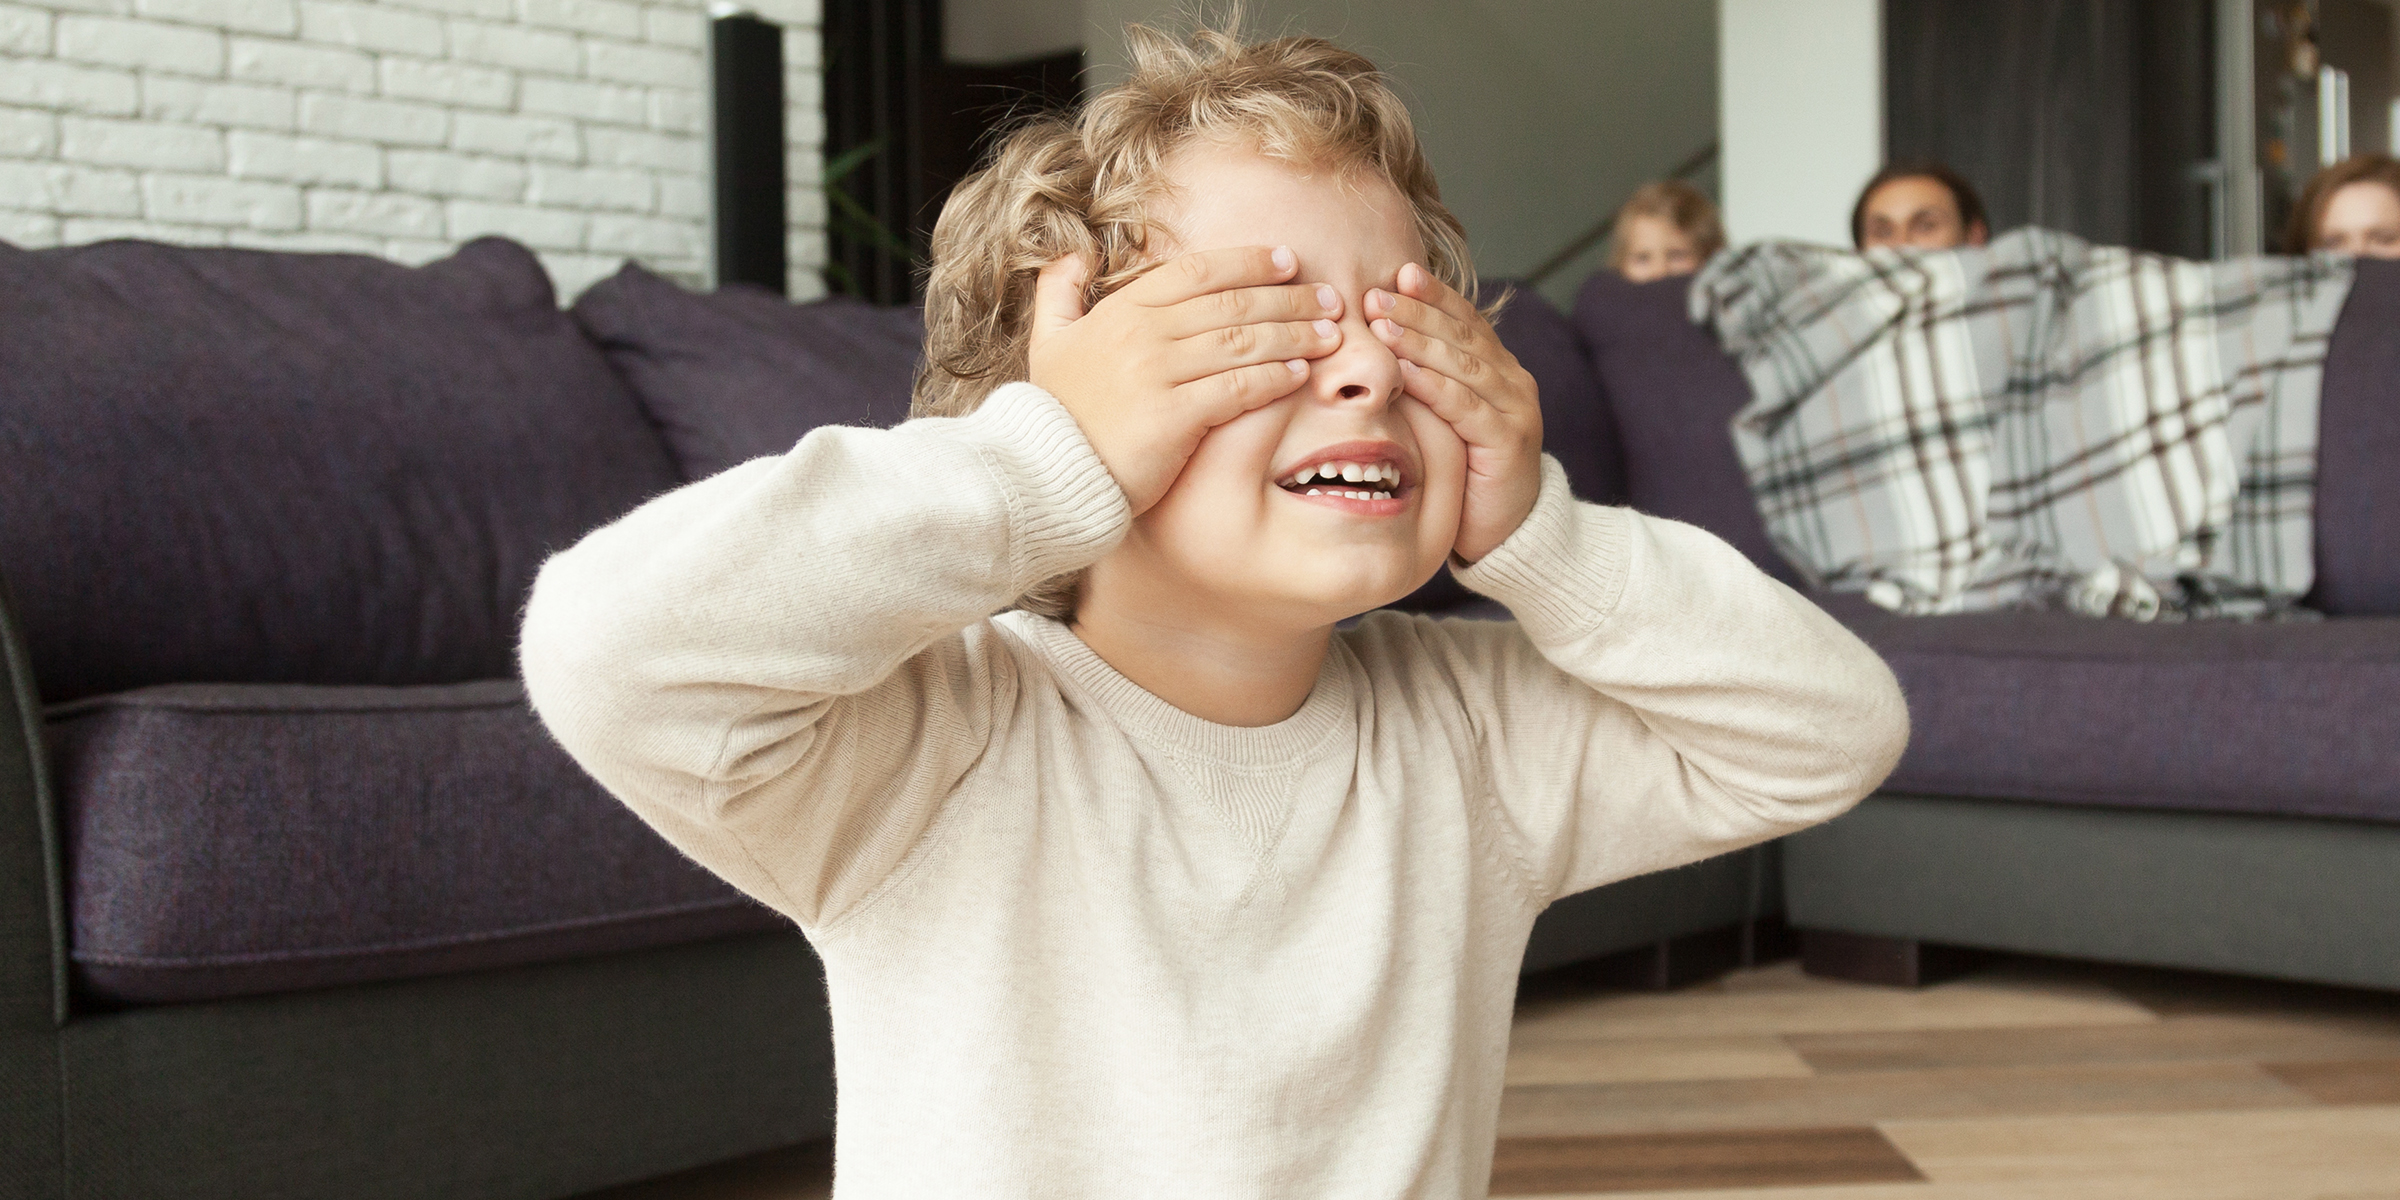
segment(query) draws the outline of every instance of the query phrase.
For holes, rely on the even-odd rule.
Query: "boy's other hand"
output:
[[[1340,345],[1340,296],[1332,287],[1289,283],[1297,271],[1297,259],[1289,248],[1247,247],[1198,252],[1168,261],[1084,311],[1083,298],[1092,263],[1079,255],[1045,265],[1038,278],[1028,356],[1030,380],[1056,397],[1068,410],[1127,496],[1132,512],[1140,515],[1164,496],[1207,431],[1296,390],[1308,377],[1309,361],[1330,354]]]
[[[1542,423],[1536,381],[1502,344],[1493,328],[1471,302],[1418,265],[1409,263],[1397,274],[1397,293],[1369,290],[1364,305],[1374,333],[1400,358],[1404,393],[1421,401],[1453,428],[1468,451],[1465,488],[1455,554],[1468,563],[1478,561],[1513,533],[1532,510],[1539,491]]]

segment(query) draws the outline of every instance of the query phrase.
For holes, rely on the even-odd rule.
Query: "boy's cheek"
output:
[[[1467,447],[1451,425],[1419,400],[1405,397],[1398,402],[1397,408],[1414,436],[1422,470],[1421,484],[1429,491],[1441,488],[1463,489]]]
[[[1404,397],[1397,409],[1409,426],[1417,446],[1422,475],[1419,481],[1418,505],[1419,536],[1425,546],[1438,549],[1433,558],[1437,567],[1456,539],[1463,512],[1467,448],[1449,424],[1416,399]]]
[[[1289,400],[1273,402],[1206,431],[1196,444],[1181,473],[1170,489],[1170,494],[1180,491],[1254,491],[1267,480],[1276,450],[1290,418]]]

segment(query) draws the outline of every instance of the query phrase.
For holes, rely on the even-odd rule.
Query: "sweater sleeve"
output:
[[[943,803],[1005,721],[1013,668],[984,622],[1038,581],[1088,566],[1121,536],[1129,518],[1123,495],[1067,412],[1031,384],[1008,384],[968,418],[915,420],[889,430],[820,427],[782,457],[753,461],[659,497],[545,563],[526,611],[520,656],[529,698],[554,736],[583,767],[679,849],[738,887],[811,929],[831,923],[871,894],[929,830]]]
[[[1475,697],[1495,802],[1516,834],[1540,903],[1627,877],[1702,859],[1833,818],[1872,790],[1897,762],[1907,737],[1907,709],[1893,674],[1871,649],[1812,603],[1771,578],[1714,535],[1685,524],[1572,500],[1562,468],[1546,457],[1538,504],[1519,530],[1485,559],[1458,572],[1464,584],[1510,606],[1518,625],[1484,624],[1475,658],[1489,690]]]

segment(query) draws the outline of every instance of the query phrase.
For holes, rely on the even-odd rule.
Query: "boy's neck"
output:
[[[1296,630],[1234,621],[1192,621],[1188,611],[1163,618],[1121,605],[1086,603],[1080,605],[1070,627],[1101,659],[1138,686],[1185,713],[1223,725],[1251,727],[1273,725],[1296,714],[1311,693],[1329,646],[1332,626]]]

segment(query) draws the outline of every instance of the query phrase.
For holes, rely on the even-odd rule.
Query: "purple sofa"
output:
[[[108,243],[36,253],[0,245],[0,699],[0,1127],[0,1196],[468,1197],[565,1195],[825,1135],[833,1113],[829,1034],[818,964],[796,931],[681,858],[579,772],[527,711],[512,663],[518,609],[541,558],[664,489],[792,444],[814,425],[902,420],[920,332],[913,314],[840,301],[797,306],[759,291],[696,295],[632,267],[562,311],[537,261],[516,244],[486,238],[419,269],[363,258]],[[1743,925],[1771,907],[1770,863],[1748,854],[1578,897],[1543,920],[1527,960],[1533,968],[1626,951],[1657,980],[1697,969],[1691,937]],[[1545,383],[1553,443],[1590,499],[1622,498],[1609,412],[1576,332],[1557,311],[1528,294],[1509,310],[1503,333]],[[1468,605],[1445,578],[1415,598],[1420,608]]]
[[[1914,730],[1907,756],[1881,792],[1846,818],[1784,842],[1785,904],[1811,970],[1907,983],[1923,978],[1927,947],[1983,947],[2400,989],[2400,801],[2400,262],[2364,261],[2336,330],[2326,371],[2316,529],[2316,623],[2143,625],[2040,612],[1900,618],[1847,595],[1817,597],[1886,656],[1907,690]],[[1686,314],[1683,280],[1636,286],[1603,274],[1586,283],[1574,311],[1618,434],[1627,498],[1635,507],[1709,527],[1788,582],[1799,580],[1769,542],[1732,449],[1726,424],[1750,396],[1738,368]]]

